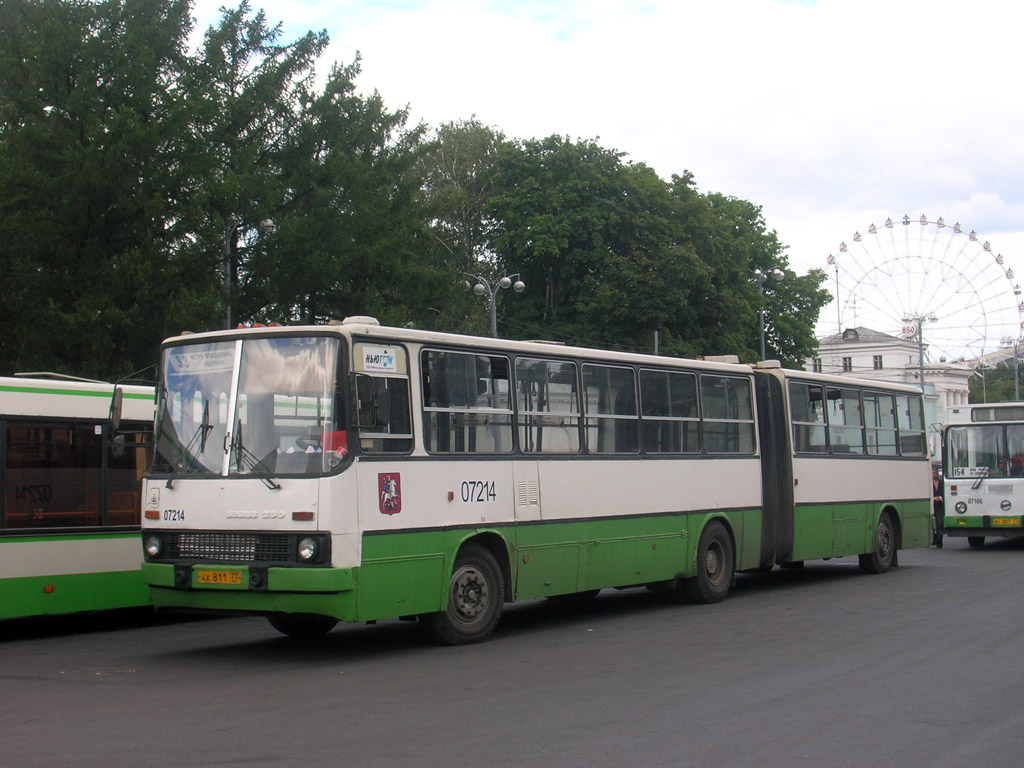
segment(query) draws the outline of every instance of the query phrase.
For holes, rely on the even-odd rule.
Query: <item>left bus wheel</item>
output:
[[[500,568],[491,553],[482,546],[471,544],[463,548],[456,559],[448,588],[446,610],[424,616],[423,621],[426,632],[435,641],[451,645],[460,645],[480,642],[490,635],[498,623],[504,600],[504,584]]]
[[[695,560],[695,576],[683,582],[682,586],[688,598],[696,602],[705,603],[716,603],[725,598],[731,586],[735,567],[732,541],[726,528],[720,521],[712,520],[704,529],[699,540]]]
[[[888,570],[893,562],[896,549],[896,540],[895,529],[889,512],[883,512],[876,527],[873,552],[859,556],[859,564],[861,569],[868,573],[880,574]]]
[[[339,621],[331,617],[315,614],[296,614],[276,613],[268,616],[268,621],[275,629],[284,634],[291,637],[306,639],[322,637],[331,631]]]

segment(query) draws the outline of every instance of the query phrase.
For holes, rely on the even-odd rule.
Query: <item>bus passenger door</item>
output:
[[[541,507],[539,468],[538,461],[514,461],[516,539],[515,574],[515,599],[527,599],[571,593],[578,590],[579,542],[569,534],[565,526],[540,525]]]

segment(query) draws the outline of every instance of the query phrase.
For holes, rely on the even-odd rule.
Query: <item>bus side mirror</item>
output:
[[[115,433],[119,430],[121,421],[123,393],[120,387],[115,387],[113,391],[108,419],[108,424],[111,435]]]
[[[110,445],[111,455],[115,458],[119,458],[123,456],[125,452],[125,436],[120,434],[113,436]]]

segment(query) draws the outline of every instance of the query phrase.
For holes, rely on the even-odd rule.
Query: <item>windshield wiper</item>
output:
[[[177,455],[170,469],[185,472],[200,472],[205,468],[194,453],[197,443],[200,453],[204,452],[209,435],[213,428],[209,418],[209,401],[205,400],[202,421],[187,444],[177,441]],[[161,425],[160,435],[156,436],[158,441],[162,443],[164,439],[164,431]]]
[[[282,486],[270,477],[271,472],[264,462],[244,446],[242,438],[242,425],[240,421],[236,423],[236,430],[231,442],[230,448],[235,456],[236,471],[240,473],[247,473],[255,475],[271,490],[279,490]]]
[[[978,475],[974,483],[972,484],[971,489],[975,490],[979,488],[983,479],[987,478],[989,474],[989,467],[982,467],[982,473]]]

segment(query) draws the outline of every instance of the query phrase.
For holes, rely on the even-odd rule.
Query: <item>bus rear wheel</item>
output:
[[[470,543],[462,549],[456,559],[448,588],[446,610],[422,617],[424,628],[428,635],[437,642],[450,645],[463,645],[482,641],[492,633],[500,618],[504,600],[504,584],[500,568],[491,553],[484,547]]]
[[[732,541],[724,525],[718,521],[711,521],[704,529],[699,540],[695,558],[695,574],[693,578],[685,580],[682,584],[683,591],[691,601],[703,603],[716,603],[725,598],[732,584],[735,566]]]
[[[880,574],[888,570],[894,561],[896,546],[896,540],[895,529],[889,512],[883,512],[876,527],[873,552],[859,556],[859,564],[861,569],[868,573]]]
[[[319,638],[330,632],[337,624],[338,620],[328,616],[313,614],[296,614],[276,613],[268,616],[268,621],[276,630],[288,636],[303,639]]]

